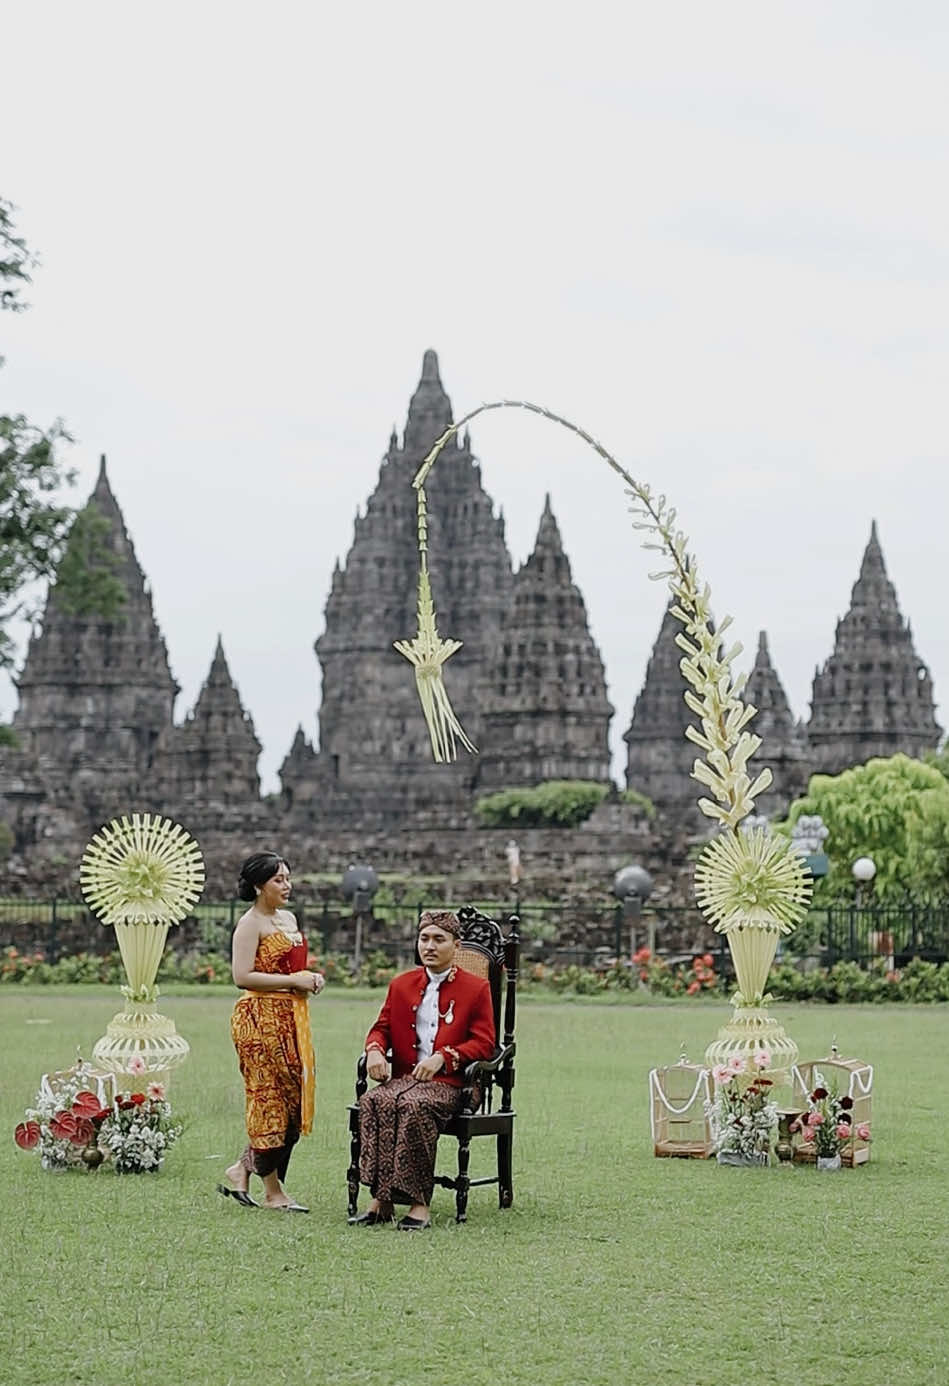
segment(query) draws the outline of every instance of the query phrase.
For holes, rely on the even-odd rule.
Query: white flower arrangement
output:
[[[715,1087],[714,1097],[704,1105],[716,1154],[730,1154],[767,1163],[776,1141],[778,1124],[778,1108],[771,1096],[772,1083],[763,1073],[771,1064],[771,1054],[759,1048],[748,1061],[740,1054],[736,1054],[727,1062],[714,1068],[712,1074]]]

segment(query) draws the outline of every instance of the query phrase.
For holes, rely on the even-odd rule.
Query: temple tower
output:
[[[702,789],[690,776],[692,766],[700,751],[685,738],[685,726],[696,721],[683,700],[687,686],[680,670],[681,652],[674,639],[684,628],[667,606],[647,667],[644,684],[635,704],[630,725],[623,738],[627,745],[627,787],[647,795],[658,807],[696,816],[692,812]]]
[[[17,682],[20,703],[12,724],[24,759],[29,761],[54,795],[67,794],[90,821],[136,809],[157,807],[156,779],[161,775],[160,751],[171,729],[173,707],[178,687],[170,672],[165,644],[153,614],[151,595],[109,483],[103,456],[96,486],[77,524],[92,513],[101,520],[95,540],[105,571],[120,584],[125,599],[112,618],[73,613],[73,604],[55,581],[50,591],[39,630],[32,638]],[[68,541],[64,564],[74,560]]]
[[[763,743],[758,753],[749,764],[749,773],[753,779],[764,767],[771,768],[773,785],[757,798],[755,812],[770,816],[783,814],[791,800],[803,794],[807,785],[810,767],[806,736],[802,726],[794,720],[785,691],[771,660],[766,631],[761,631],[755,662],[744,691],[744,701],[755,706],[758,712],[747,730],[761,737]]]
[[[603,662],[591,634],[583,597],[574,582],[548,495],[533,551],[515,576],[511,604],[503,617],[497,654],[488,664],[482,706],[482,739],[477,789],[482,792],[508,786],[530,786],[553,779],[609,780],[608,730],[613,709],[608,700]]]
[[[221,805],[244,805],[259,798],[258,760],[261,750],[251,718],[244,709],[230,672],[219,635],[208,675],[192,712],[172,734],[170,749],[170,775],[176,800],[206,807]]]
[[[330,783],[345,791],[347,810],[355,809],[362,793],[396,815],[413,799],[463,797],[473,780],[476,762],[468,755],[449,767],[431,767],[427,731],[419,708],[411,666],[392,648],[394,640],[415,635],[417,578],[416,493],[410,483],[424,455],[451,420],[451,403],[441,383],[435,352],[426,351],[419,385],[411,400],[401,447],[394,431],[364,516],[357,513],[353,543],[343,566],[336,565],[325,613],[325,630],[315,644],[323,675],[319,755],[326,763]],[[463,726],[477,744],[480,733],[478,695],[486,664],[496,649],[503,615],[510,602],[512,578],[502,519],[495,514],[466,436],[445,448],[427,491],[429,514],[429,562],[439,633],[465,642],[445,667],[445,684]]]
[[[916,758],[937,745],[942,731],[936,721],[932,683],[928,669],[915,651],[911,629],[901,615],[895,590],[888,576],[874,520],[848,613],[837,623],[834,651],[823,667],[814,671],[808,736],[814,768],[832,774],[876,756],[889,756],[900,751]]]

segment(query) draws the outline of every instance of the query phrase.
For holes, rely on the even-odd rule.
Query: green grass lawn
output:
[[[356,1053],[381,994],[326,993],[313,1008],[319,1067],[316,1128],[295,1155],[288,1187],[313,1209],[309,1217],[242,1209],[214,1193],[214,1182],[243,1145],[241,1086],[228,1034],[229,994],[191,988],[162,1000],[193,1049],[169,1093],[187,1129],[158,1176],[51,1174],[13,1144],[12,1133],[43,1072],[71,1063],[78,1043],[87,1057],[118,1004],[118,994],[102,988],[3,988],[0,999],[0,1380],[7,1383],[155,1386],[265,1382],[400,1386],[404,1383],[586,1383],[687,1386],[734,1382],[810,1386],[948,1381],[949,1179],[949,1007],[776,1007],[806,1058],[825,1053],[831,1043],[876,1065],[872,1158],[869,1166],[828,1176],[803,1167],[748,1170],[652,1157],[646,1075],[654,1064],[674,1062],[682,1042],[696,1059],[728,1013],[725,1005],[630,1006],[529,999],[519,1011],[515,1207],[501,1214],[493,1188],[472,1191],[467,1226],[453,1224],[453,1195],[436,1191],[432,1234],[348,1228],[345,1221],[346,1114]],[[488,1172],[490,1141],[475,1144],[472,1173]]]

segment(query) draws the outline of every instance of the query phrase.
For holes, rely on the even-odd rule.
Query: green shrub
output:
[[[636,805],[641,808],[645,816],[652,821],[656,815],[656,809],[652,800],[644,794],[632,788],[628,788],[620,793],[619,798],[621,802]]]
[[[595,781],[579,781],[558,780],[546,782],[532,788],[518,788],[506,789],[481,798],[475,804],[475,814],[486,827],[574,827],[586,820],[609,792],[609,786]]]

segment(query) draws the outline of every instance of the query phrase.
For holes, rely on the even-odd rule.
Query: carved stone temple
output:
[[[344,864],[354,844],[395,861],[412,850],[422,862],[477,852],[474,799],[497,789],[565,778],[609,782],[608,734],[612,714],[606,674],[548,497],[532,554],[515,573],[501,518],[485,489],[468,434],[450,444],[429,497],[430,566],[437,591],[439,629],[465,633],[446,677],[454,707],[480,752],[448,767],[432,765],[412,677],[391,641],[414,633],[417,565],[415,495],[410,482],[426,450],[453,418],[434,351],[427,351],[401,439],[393,432],[345,561],[337,563],[315,651],[323,678],[317,745],[289,727],[279,795],[261,799],[256,765],[261,748],[218,639],[198,701],[182,722],[173,720],[176,686],[148,588],[103,464],[89,503],[106,522],[105,542],[126,600],[113,620],[70,614],[53,585],[18,678],[19,704],[12,723],[18,745],[0,748],[0,818],[14,834],[16,852],[70,858],[105,819],[136,810],[169,813],[233,861],[247,843],[271,839]],[[939,741],[931,680],[897,604],[874,523],[848,613],[838,622],[833,652],[814,677],[811,720],[795,721],[762,633],[748,689],[775,784],[760,807],[779,814],[815,769],[834,772],[874,755],[921,754]],[[651,799],[659,811],[651,851],[662,853],[662,834],[697,829],[690,769],[696,753],[683,736],[689,718],[675,637],[679,625],[666,610],[627,729],[627,785]],[[595,815],[619,857],[629,853],[629,825],[608,802]],[[561,868],[552,848],[551,872]]]

